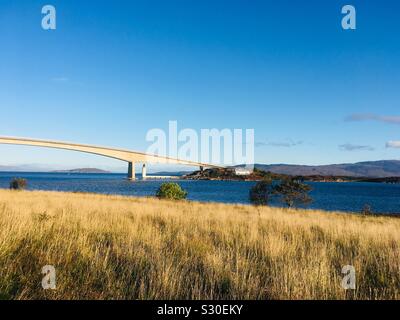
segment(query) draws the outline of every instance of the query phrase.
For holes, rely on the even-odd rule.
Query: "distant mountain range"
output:
[[[77,168],[79,169],[63,170],[55,170],[51,172],[62,173],[110,173],[110,171],[102,170],[103,169],[91,168]]]
[[[309,176],[313,175],[328,176],[359,177],[377,178],[396,177],[400,177],[400,160],[382,160],[380,161],[371,161],[354,163],[325,165],[314,166],[300,165],[276,164],[269,165],[261,164],[255,164],[255,168],[280,174],[293,175]]]
[[[0,171],[7,172],[48,172],[69,173],[110,173],[110,171],[94,168],[80,168],[68,170],[56,170],[53,168],[43,165],[44,166],[38,165],[31,165],[25,164],[27,165],[14,165],[16,166],[9,165],[11,166],[5,165],[0,165]]]
[[[361,177],[370,178],[400,177],[400,160],[382,160],[380,161],[372,161],[353,163],[312,166],[304,165],[274,164],[269,165],[263,164],[255,164],[255,168],[279,174],[293,175],[310,176],[314,175],[325,176]],[[47,172],[88,173],[109,173],[109,171],[93,168],[83,168],[68,170],[59,170],[55,171],[40,167],[27,165],[15,166],[0,166],[0,171],[24,171]],[[174,175],[181,175],[190,173],[190,171],[182,171],[178,172],[174,172]],[[162,175],[165,174],[171,175],[173,172],[159,172],[154,174]]]

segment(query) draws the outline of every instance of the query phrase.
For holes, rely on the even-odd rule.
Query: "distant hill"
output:
[[[331,176],[377,178],[400,177],[400,160],[383,160],[379,161],[372,161],[353,163],[325,165],[316,166],[300,165],[278,164],[265,165],[267,164],[255,164],[255,168],[272,172],[278,174],[308,176]],[[0,171],[22,171],[47,172],[50,170],[44,168],[25,165],[17,166],[0,166]],[[51,171],[53,172],[66,173],[109,173],[111,172],[95,168],[77,168],[79,169]],[[188,172],[183,171],[179,172],[174,172],[173,175],[182,175],[190,173]],[[154,174],[162,175],[166,174],[171,176],[172,172],[160,172]]]
[[[95,168],[77,168],[79,169],[63,170],[57,170],[51,172],[62,173],[109,173],[111,172]]]
[[[360,177],[376,178],[395,177],[400,177],[400,160],[383,160],[381,161],[373,161],[354,163],[325,165],[315,166],[299,165],[277,164],[268,165],[262,164],[255,164],[255,168],[280,174],[293,175],[309,176],[313,175],[328,176]]]

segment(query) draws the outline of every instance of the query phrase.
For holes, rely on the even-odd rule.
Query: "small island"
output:
[[[210,168],[212,169],[199,170],[183,176],[182,178],[188,180],[216,180],[239,181],[260,181],[265,179],[280,180],[287,178],[293,178],[300,181],[319,182],[363,182],[386,183],[400,183],[400,177],[385,177],[381,178],[367,177],[341,176],[329,175],[293,175],[276,173],[255,168],[251,171],[245,173],[237,168]]]
[[[275,180],[279,180],[288,176],[281,174],[277,174],[257,169],[256,168],[252,171],[248,171],[241,168],[211,168],[209,169],[199,170],[183,176],[182,178],[188,180],[217,180],[240,181],[259,181],[265,179],[267,176]]]

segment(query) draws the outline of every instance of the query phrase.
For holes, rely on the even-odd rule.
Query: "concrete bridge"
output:
[[[200,167],[201,170],[206,167],[212,168],[213,167],[217,168],[218,166],[202,163],[166,157],[128,150],[106,147],[82,144],[57,141],[43,140],[27,138],[5,137],[0,137],[0,144],[34,146],[52,148],[69,150],[93,154],[128,162],[128,179],[133,180],[135,179],[135,163],[143,163],[142,172],[144,179],[146,176],[146,163],[162,163],[186,165]]]

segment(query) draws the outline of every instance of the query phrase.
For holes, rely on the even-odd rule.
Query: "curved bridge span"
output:
[[[5,137],[0,137],[0,144],[21,145],[43,147],[75,151],[93,154],[128,162],[128,179],[135,180],[135,163],[143,163],[143,173],[145,178],[145,163],[160,163],[177,164],[193,166],[197,166],[201,168],[206,167],[219,167],[214,165],[166,157],[128,150],[84,144],[66,142],[47,140],[43,140],[27,138]]]

